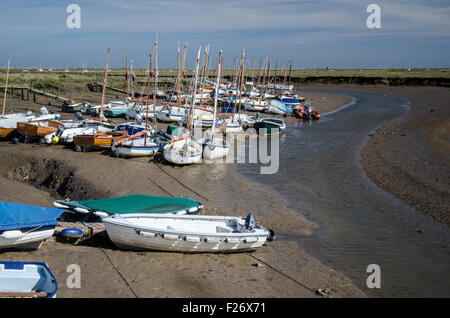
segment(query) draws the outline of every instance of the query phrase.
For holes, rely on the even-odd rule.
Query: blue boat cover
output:
[[[0,231],[13,230],[19,230],[25,228],[29,228],[43,226],[56,226],[57,222],[57,218],[65,211],[62,209],[48,208],[0,201]]]
[[[299,99],[291,98],[282,98],[281,101],[288,104],[292,104],[296,103],[294,104],[300,103]]]

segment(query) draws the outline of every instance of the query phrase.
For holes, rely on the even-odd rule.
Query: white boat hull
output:
[[[103,219],[109,237],[114,244],[120,248],[136,250],[151,250],[185,252],[208,252],[218,253],[244,251],[253,250],[262,247],[266,241],[268,236],[268,231],[259,229],[254,232],[243,233],[232,230],[232,226],[228,226],[236,223],[239,218],[231,217],[209,216],[193,216],[181,215],[173,216],[162,215],[154,216],[139,214],[130,214],[124,217]],[[159,219],[154,223],[152,222],[154,218]]]
[[[208,160],[206,161],[211,161],[225,157],[228,154],[229,150],[229,145],[226,139],[220,138],[215,138],[213,142],[211,144],[211,140],[207,139],[198,140],[197,142],[199,142],[203,147],[203,159]]]
[[[42,242],[46,239],[51,237],[54,232],[54,228],[50,229],[32,231],[28,233],[23,233],[18,230],[8,231],[4,231],[0,236],[0,249],[14,248],[15,249],[38,249]]]
[[[160,145],[152,142],[148,137],[144,147],[144,140],[145,139],[141,138],[137,140],[133,140],[129,141],[117,146],[111,146],[111,149],[116,155],[128,157],[137,157],[154,156],[160,149]]]
[[[195,164],[200,162],[202,158],[202,147],[194,141],[190,139],[187,142],[183,139],[173,143],[165,145],[163,149],[163,154],[165,159],[170,162],[176,164],[182,165]],[[183,151],[183,147],[187,147],[184,145],[187,143],[188,152]]]

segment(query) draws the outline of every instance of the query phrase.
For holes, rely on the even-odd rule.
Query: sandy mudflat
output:
[[[385,86],[325,85],[314,85],[303,88],[319,88],[324,89],[385,94],[406,99],[410,102],[408,112],[400,118],[376,130],[362,151],[362,159],[361,163],[370,178],[378,185],[415,209],[441,223],[450,225],[450,163],[449,159],[450,149],[450,89],[441,87],[395,87]]]
[[[366,296],[347,277],[325,266],[306,252],[295,242],[288,238],[309,235],[315,225],[287,207],[287,203],[282,197],[262,186],[248,182],[238,175],[227,164],[200,165],[189,167],[177,167],[151,162],[146,158],[132,160],[115,158],[100,152],[79,153],[63,146],[41,146],[37,144],[23,144],[14,145],[6,141],[0,143],[0,200],[49,206],[57,195],[74,199],[91,199],[137,193],[153,195],[190,197],[201,201],[205,206],[203,214],[246,216],[250,212],[256,215],[258,222],[276,231],[276,240],[254,253],[219,255],[209,254],[197,255],[157,252],[137,252],[123,251],[116,249],[106,237],[96,236],[76,246],[60,242],[53,238],[45,242],[40,249],[30,252],[2,252],[2,260],[30,260],[47,262],[57,278],[60,286],[58,297],[318,297],[313,290],[321,288],[331,290],[331,297],[362,297]],[[348,102],[349,98],[327,94],[323,100],[316,94],[318,110],[323,113]],[[69,264],[78,264],[81,269],[81,289],[68,289],[65,283],[69,275],[65,270]],[[33,105],[33,109],[39,109],[40,105]],[[21,102],[16,100],[16,110]]]

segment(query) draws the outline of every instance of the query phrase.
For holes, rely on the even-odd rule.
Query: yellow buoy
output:
[[[54,136],[52,140],[53,145],[54,144],[57,144],[59,141],[59,137],[58,136]]]

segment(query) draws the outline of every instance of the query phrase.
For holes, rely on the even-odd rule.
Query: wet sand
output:
[[[330,297],[365,297],[364,292],[359,289],[345,276],[324,265],[305,251],[292,237],[308,236],[316,226],[294,211],[289,209],[284,198],[260,185],[246,181],[225,164],[208,164],[189,167],[178,167],[150,162],[148,158],[134,159],[120,159],[98,152],[79,153],[63,146],[42,146],[35,144],[23,144],[15,145],[5,141],[0,143],[0,200],[50,206],[55,197],[69,197],[73,199],[91,199],[136,193],[177,197],[181,195],[199,200],[205,205],[204,214],[246,216],[250,212],[256,215],[258,222],[274,230],[277,236],[275,240],[256,252],[235,254],[207,254],[197,255],[159,252],[138,252],[122,251],[115,248],[107,238],[98,235],[75,246],[69,243],[62,243],[53,238],[44,242],[39,250],[28,252],[2,252],[2,259],[44,261],[48,263],[59,283],[58,297],[319,297],[315,289],[330,289]],[[66,281],[70,274],[65,271],[69,264],[78,264],[81,269],[81,289],[71,289],[66,286]],[[347,97],[333,99],[331,93],[317,106],[320,112],[339,107],[349,101]],[[41,105],[33,105],[37,111]]]
[[[315,88],[353,92],[363,92],[385,94],[409,100],[409,110],[405,115],[382,127],[370,134],[370,138],[361,153],[361,163],[367,174],[377,185],[425,215],[441,223],[450,225],[450,174],[449,170],[450,138],[450,89],[437,87],[401,87],[379,86],[331,85],[311,85],[302,88]]]

